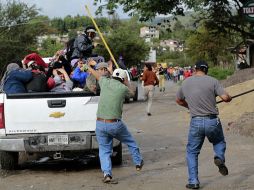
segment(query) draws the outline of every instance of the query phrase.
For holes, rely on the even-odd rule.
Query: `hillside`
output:
[[[248,80],[254,79],[254,68],[248,68],[250,69],[245,69],[237,71],[231,76],[226,79],[227,80],[222,80],[221,82],[224,87],[228,87],[233,85],[241,83]],[[254,89],[254,86],[253,87]]]
[[[247,136],[254,136],[254,107],[253,103],[254,97],[254,91],[245,95],[235,98],[229,103],[221,103],[217,105],[220,111],[220,117],[227,122],[227,129],[232,131],[232,132]],[[249,69],[245,69],[237,72],[226,80],[222,81],[223,86],[225,86],[228,93],[232,96],[236,95],[243,92],[254,89],[254,67]]]

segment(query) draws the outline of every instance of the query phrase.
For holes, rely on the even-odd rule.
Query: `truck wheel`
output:
[[[121,165],[122,163],[122,145],[120,142],[120,144],[112,150],[117,153],[116,154],[116,155],[111,158],[112,164],[115,165]]]
[[[0,153],[0,160],[1,168],[5,170],[12,170],[17,169],[18,163],[19,153],[17,152],[9,152],[3,151],[1,152]]]
[[[138,99],[138,88],[136,88],[135,94],[133,98],[133,101],[137,101]]]
[[[129,103],[130,102],[130,98],[128,97],[125,98],[125,103]]]

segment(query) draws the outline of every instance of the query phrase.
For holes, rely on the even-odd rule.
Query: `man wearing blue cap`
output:
[[[216,104],[216,96],[218,96],[225,102],[230,102],[232,98],[230,96],[223,88],[215,78],[207,76],[208,70],[208,64],[204,61],[198,61],[195,65],[195,74],[183,81],[182,85],[178,91],[176,97],[176,102],[181,106],[188,108],[190,112],[191,118],[188,139],[186,155],[187,162],[188,168],[189,179],[186,188],[191,189],[199,189],[198,168],[198,156],[202,147],[205,137],[208,137],[209,142],[213,144],[214,156],[214,162],[216,166],[218,166],[220,172],[223,176],[228,175],[228,170],[225,164],[225,156],[226,144],[221,123],[218,117],[218,110]]]
[[[94,93],[95,94],[99,94],[100,90],[100,87],[97,80],[96,79],[91,73],[86,79],[86,84],[84,88],[84,91],[89,93],[90,92]],[[93,66],[96,71],[97,71],[100,76],[109,77],[110,77],[111,68],[107,62],[101,62]]]

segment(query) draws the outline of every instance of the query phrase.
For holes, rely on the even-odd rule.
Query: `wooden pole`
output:
[[[254,91],[254,89],[247,91],[233,96],[231,97],[232,99],[246,94]],[[223,100],[219,100],[221,101],[215,102],[218,104],[222,102],[223,102]]]
[[[90,17],[97,31],[105,46],[107,50],[110,55],[112,60],[113,60],[113,62],[118,69],[119,67],[119,66],[116,61],[111,51],[104,38],[101,32],[100,31],[100,30],[94,19],[91,14],[89,9],[87,5],[85,5],[85,7],[89,17]]]

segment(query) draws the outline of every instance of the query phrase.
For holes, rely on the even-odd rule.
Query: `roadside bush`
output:
[[[209,70],[208,75],[214,77],[219,80],[222,80],[227,78],[227,76],[229,76],[233,74],[234,73],[234,69],[232,68],[225,69],[218,67],[212,67],[214,68],[209,68]]]
[[[39,50],[39,54],[43,57],[51,57],[59,50],[63,49],[63,45],[59,42],[56,41],[56,40],[49,38],[45,40],[44,40],[42,44],[42,48],[43,49]]]

